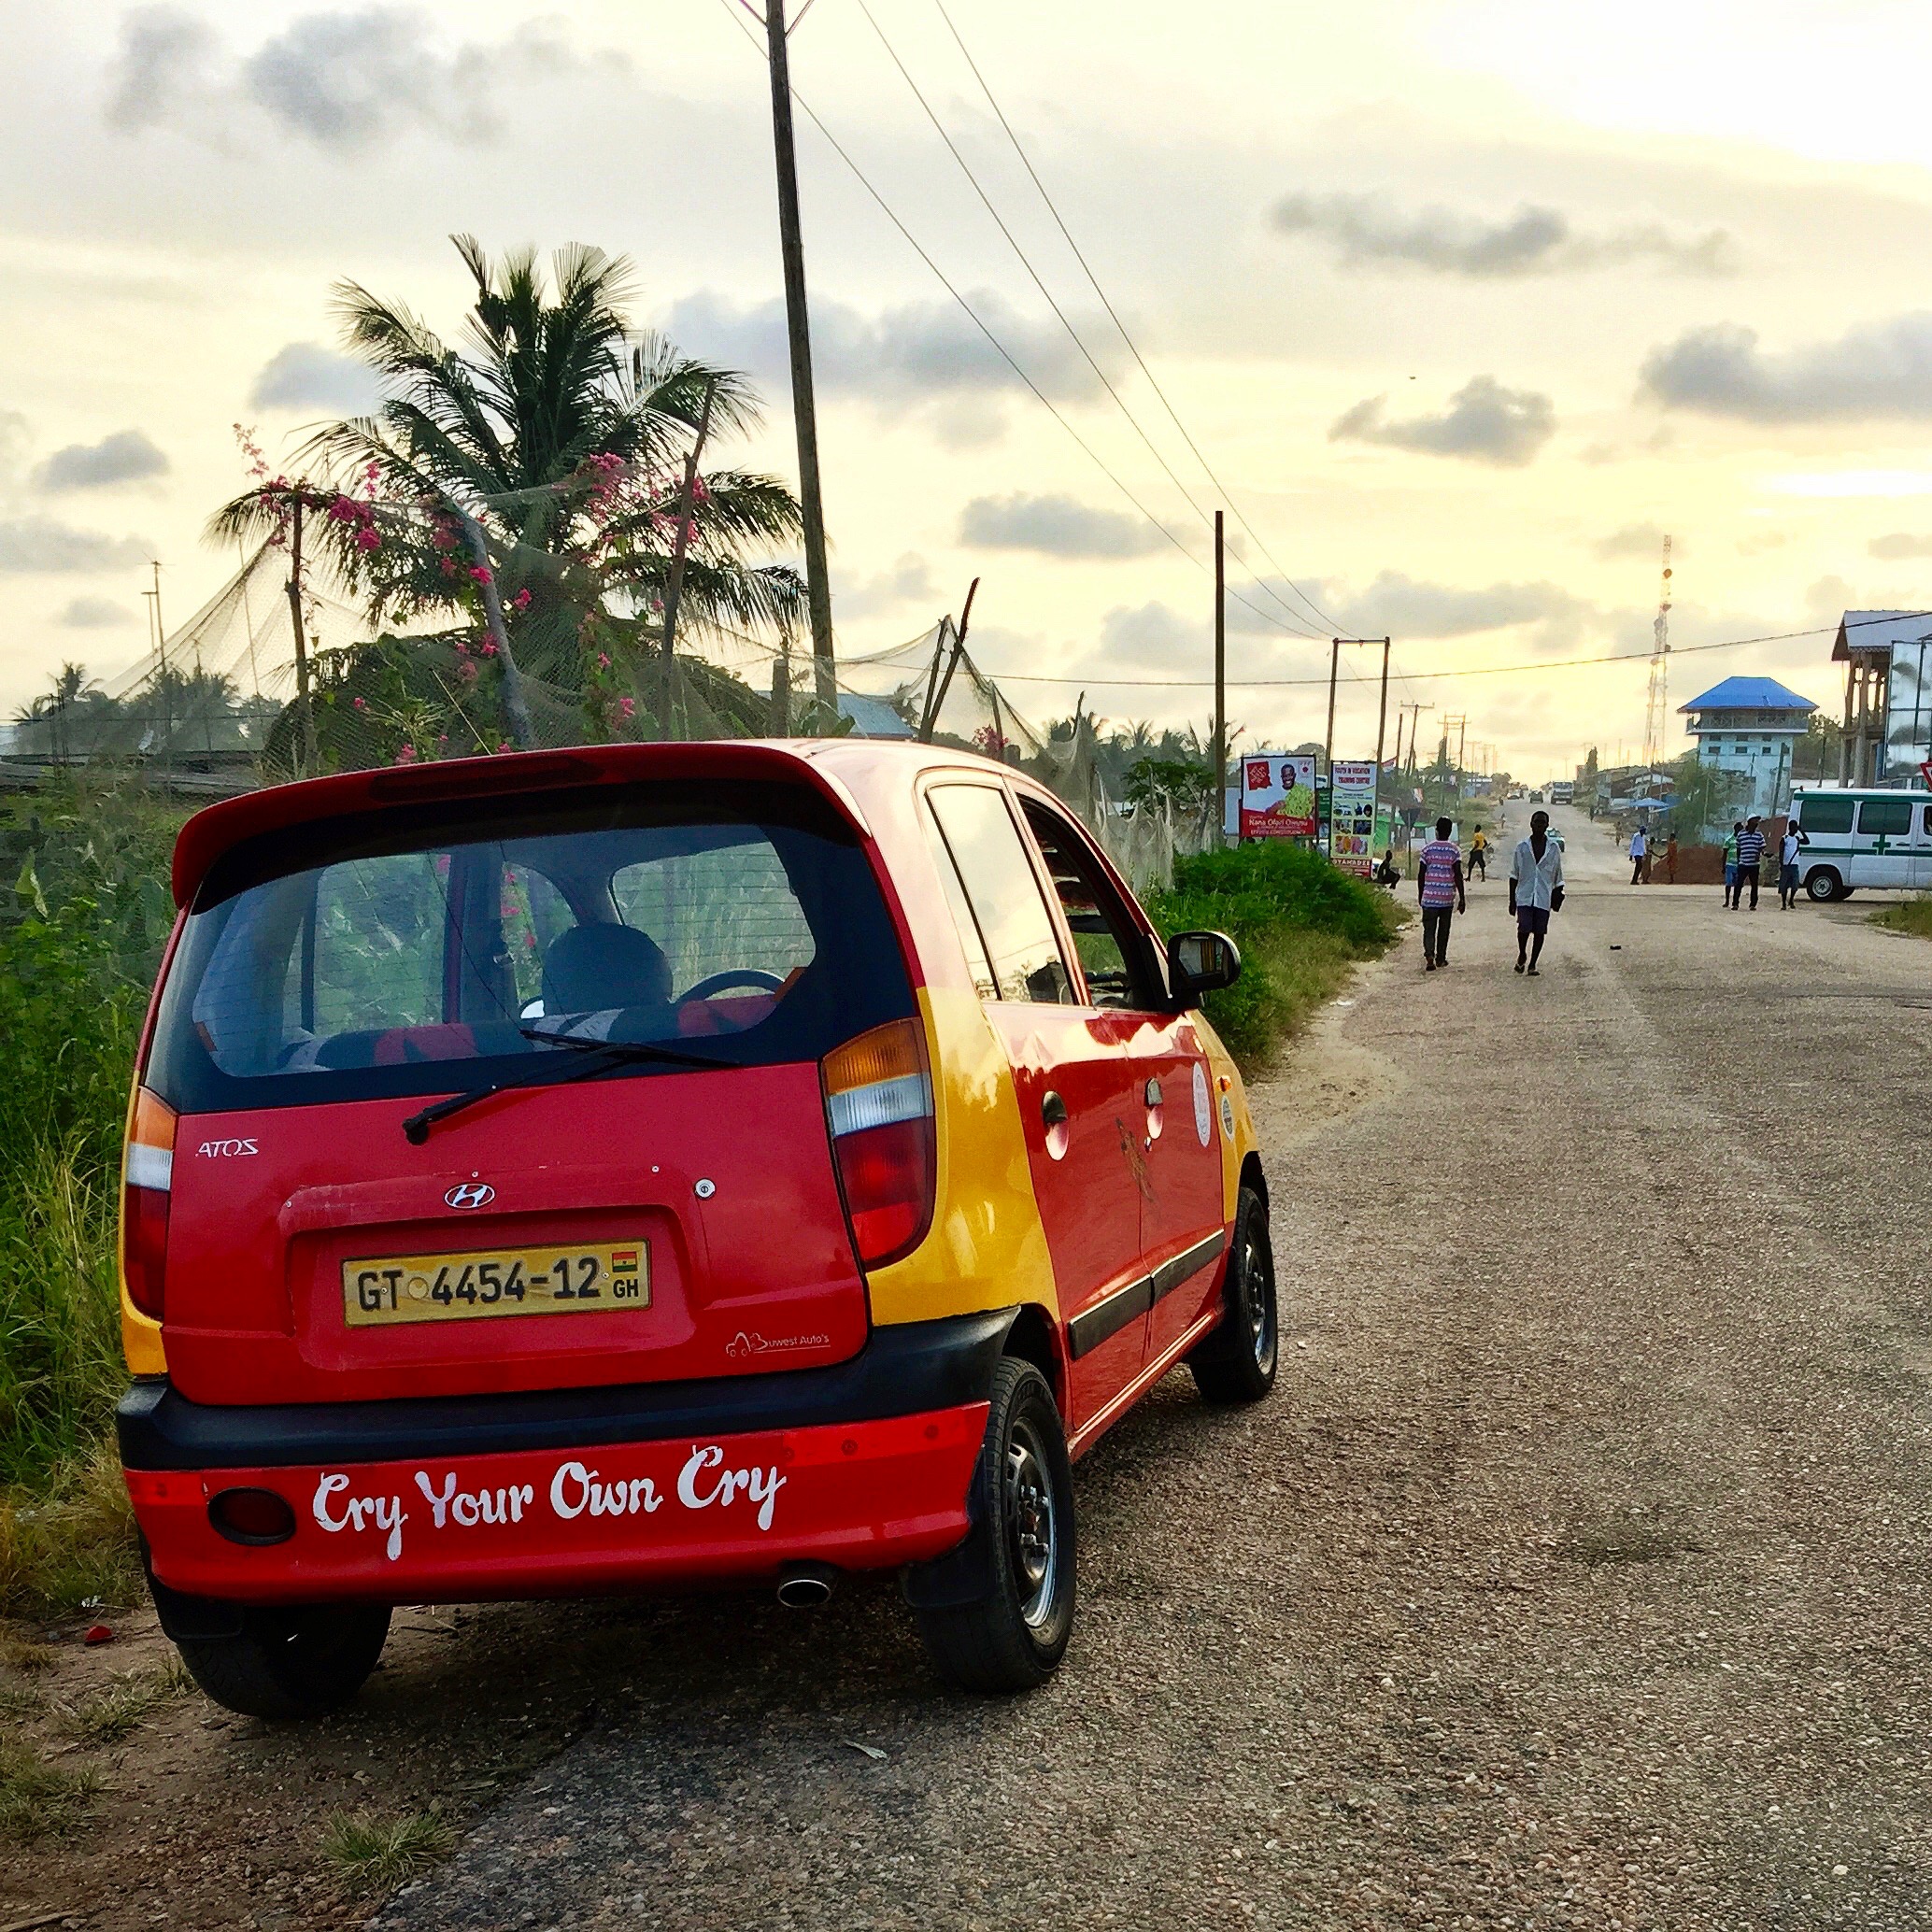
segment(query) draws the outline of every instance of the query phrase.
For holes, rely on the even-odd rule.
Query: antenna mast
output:
[[[1660,602],[1654,625],[1655,646],[1650,664],[1643,754],[1646,776],[1662,763],[1667,725],[1668,699],[1669,617],[1672,603],[1671,537],[1667,533],[1663,538]]]

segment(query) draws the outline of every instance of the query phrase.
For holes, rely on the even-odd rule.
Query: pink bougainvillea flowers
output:
[[[481,586],[489,586],[494,582],[493,574],[488,567],[478,565],[471,567],[468,574],[472,580]]]

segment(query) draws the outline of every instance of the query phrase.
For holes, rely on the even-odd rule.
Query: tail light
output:
[[[827,1112],[841,1184],[860,1263],[874,1268],[904,1256],[924,1235],[931,1218],[936,1181],[936,1146],[932,1092],[921,1026],[912,1019],[878,1027],[840,1046],[821,1062]]]
[[[137,1087],[131,1111],[124,1152],[121,1244],[122,1277],[131,1303],[144,1314],[158,1322],[163,1315],[163,1286],[176,1126],[176,1114],[146,1087]]]

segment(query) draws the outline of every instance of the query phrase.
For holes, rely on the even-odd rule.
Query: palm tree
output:
[[[320,470],[321,481],[263,476],[211,520],[211,538],[284,533],[296,504],[307,510],[305,543],[320,543],[378,629],[439,620],[445,630],[474,630],[481,620],[513,654],[512,668],[597,704],[618,705],[610,672],[646,665],[658,640],[685,494],[686,470],[708,417],[708,441],[749,430],[760,419],[755,394],[744,376],[682,355],[660,336],[630,331],[624,310],[635,286],[629,263],[585,246],[557,251],[547,280],[531,249],[492,262],[471,236],[453,238],[476,289],[462,348],[450,348],[411,311],[350,282],[337,286],[336,307],[348,346],[381,376],[385,398],[376,415],[326,425],[299,452]],[[801,609],[803,584],[789,564],[754,559],[796,538],[803,524],[797,502],[778,480],[729,468],[695,471],[678,608],[681,631],[775,629]]]

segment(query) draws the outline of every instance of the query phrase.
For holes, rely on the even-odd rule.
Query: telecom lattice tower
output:
[[[1672,599],[1671,537],[1667,533],[1663,539],[1660,602],[1654,626],[1655,646],[1650,662],[1643,758],[1647,773],[1655,770],[1663,762],[1668,714],[1669,616]]]

